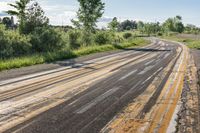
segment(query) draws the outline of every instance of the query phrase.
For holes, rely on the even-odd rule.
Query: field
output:
[[[180,34],[178,35],[166,37],[163,37],[163,38],[176,41],[184,43],[190,48],[193,49],[200,49],[200,35],[185,34]]]

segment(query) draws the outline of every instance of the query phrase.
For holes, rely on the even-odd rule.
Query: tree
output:
[[[168,18],[163,24],[164,33],[165,32],[177,32],[182,33],[184,30],[184,26],[182,22],[182,17],[181,16],[177,16],[173,18]]]
[[[137,29],[137,25],[136,21],[124,20],[126,21],[122,22],[119,26],[119,29],[120,31],[129,30]]]
[[[182,22],[179,22],[175,24],[176,32],[181,33],[184,31],[184,26]]]
[[[34,28],[48,26],[49,22],[49,20],[45,15],[45,13],[41,7],[37,2],[34,2],[27,10],[27,12],[25,18],[25,22],[24,27],[25,25],[23,33],[28,34],[34,31],[36,29]]]
[[[78,0],[80,7],[77,13],[78,21],[81,26],[82,24],[83,29],[87,32],[93,32],[95,31],[96,23],[97,22],[99,18],[101,18],[104,12],[105,3],[104,3],[100,0]]]
[[[174,18],[177,19],[179,21],[183,20],[182,19],[182,17],[178,15]]]
[[[181,33],[184,31],[184,26],[182,22],[182,17],[180,16],[176,16],[174,19],[175,22],[174,23],[175,27],[174,25],[175,29],[175,31]]]
[[[161,27],[159,22],[155,23],[153,23],[154,31],[154,33],[160,32],[161,31]]]
[[[148,34],[149,37],[152,32],[153,34],[153,25],[150,23],[146,23],[144,26],[144,31],[147,35]]]
[[[144,24],[144,31],[147,35],[148,34],[149,37],[151,34],[155,34],[159,32],[160,32],[161,28],[159,22],[155,23],[148,23]]]
[[[7,13],[13,16],[17,16],[19,20],[19,28],[20,32],[22,32],[24,27],[25,20],[26,14],[26,10],[27,4],[32,0],[18,0],[20,1],[16,1],[15,4],[9,4],[10,6],[15,8],[15,10],[8,10]]]
[[[144,23],[141,21],[140,20],[137,24],[137,28],[142,34],[144,31]]]
[[[163,24],[163,28],[165,32],[174,31],[175,31],[174,22],[175,21],[171,18],[167,19]]]
[[[113,31],[116,31],[120,23],[118,21],[116,17],[114,17],[112,21],[108,24],[108,28]]]
[[[77,21],[73,19],[71,21],[74,26],[78,29],[81,29],[81,23],[80,25],[79,21]]]
[[[2,20],[2,22],[6,27],[7,28],[11,27],[12,25],[12,20],[8,17],[4,17]]]
[[[185,32],[191,34],[196,34],[200,33],[200,28],[199,28],[192,24],[187,24],[184,29]]]

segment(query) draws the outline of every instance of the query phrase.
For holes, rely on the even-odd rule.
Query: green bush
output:
[[[81,34],[81,38],[80,42],[83,47],[87,46],[91,46],[89,45],[93,44],[93,33],[88,33],[90,32],[83,31]]]
[[[30,38],[29,36],[21,35],[20,36],[19,32],[12,32],[14,31],[10,32],[9,37],[11,41],[12,48],[13,48],[15,52],[14,51],[14,56],[18,56],[22,55],[29,54],[31,50]]]
[[[157,33],[158,36],[162,36],[164,34],[160,32]]]
[[[108,32],[103,31],[96,33],[96,35],[94,37],[94,39],[95,43],[100,45],[107,44],[112,42],[112,37],[110,33]]]
[[[33,52],[52,52],[57,50],[61,50],[64,47],[65,43],[63,39],[62,38],[62,34],[60,32],[48,27],[44,27],[42,28],[36,28],[32,35],[31,36],[31,42],[33,50]]]
[[[67,59],[78,57],[94,53],[108,51],[118,49],[122,49],[130,47],[141,46],[150,43],[150,42],[141,38],[135,38],[130,40],[132,40],[132,42],[124,42],[120,44],[120,42],[117,46],[108,44],[107,45],[103,45],[101,46],[95,45],[84,47],[82,47],[79,49],[71,51],[62,50],[53,52],[41,53],[37,53],[32,55],[28,55],[23,57],[9,59],[1,60],[0,58],[0,71],[8,69],[23,67],[37,64],[41,64],[46,62],[50,62],[58,60]]]
[[[18,31],[5,30],[5,27],[1,25],[0,26],[0,57],[1,59],[5,58],[16,57],[23,55],[29,54],[31,50],[30,38],[29,36],[21,35],[20,34]]]
[[[81,33],[78,31],[70,30],[68,33],[68,42],[71,49],[77,49],[81,46],[80,41]]]
[[[128,38],[132,37],[132,34],[128,32],[126,33],[124,33],[123,36],[124,39],[128,39]]]

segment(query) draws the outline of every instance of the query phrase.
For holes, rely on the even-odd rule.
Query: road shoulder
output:
[[[186,132],[199,133],[200,131],[200,124],[199,103],[200,97],[199,90],[199,86],[198,84],[200,79],[199,78],[200,74],[199,69],[200,71],[200,61],[199,63],[200,57],[200,50],[190,50],[191,55],[190,58],[187,69],[187,72],[185,78],[183,91],[181,99],[181,108],[178,114],[178,119],[177,132],[180,133]]]

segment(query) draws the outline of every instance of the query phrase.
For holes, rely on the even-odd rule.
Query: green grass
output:
[[[47,63],[47,62],[51,62],[59,60],[69,59],[87,55],[96,53],[110,51],[114,50],[127,48],[131,47],[135,47],[147,45],[150,42],[141,38],[135,38],[118,45],[110,45],[112,44],[104,45],[100,45],[102,46],[96,45],[85,47],[83,47],[77,50],[73,50],[73,51],[66,50],[55,52],[39,54],[32,55],[23,57],[15,58],[4,60],[0,60],[0,71],[5,70],[7,70],[15,68],[19,68],[33,65]]]
[[[131,33],[133,36],[138,37],[148,37],[148,35],[147,34],[143,34],[138,31],[124,31],[120,32],[118,32],[115,34],[122,38],[124,37],[122,36],[126,33]]]
[[[200,49],[200,40],[191,40],[189,39],[183,42],[187,43],[189,48],[196,49]]]
[[[200,49],[200,40],[189,39],[187,38],[182,38],[174,36],[168,36],[166,37],[162,37],[162,38],[170,40],[173,40],[179,42],[185,43],[189,48],[194,49]]]

